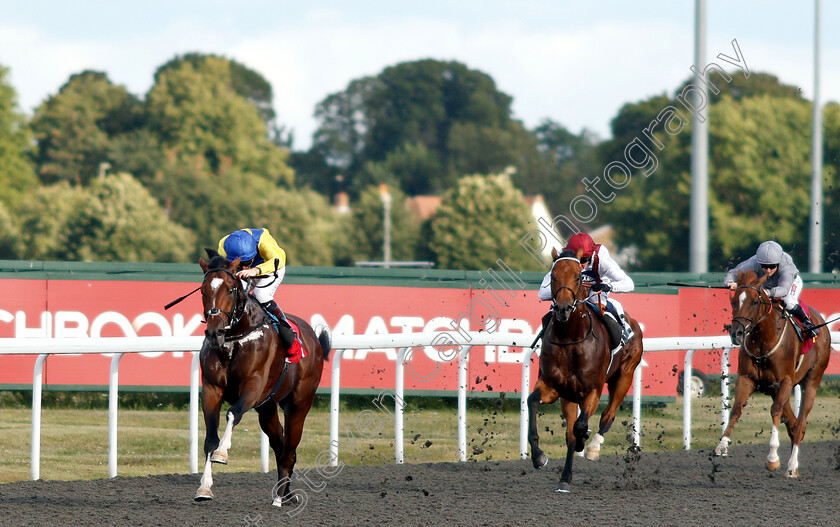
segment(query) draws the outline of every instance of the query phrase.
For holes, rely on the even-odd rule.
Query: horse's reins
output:
[[[586,300],[579,298],[580,293],[583,289],[583,278],[581,274],[577,280],[578,284],[577,292],[570,287],[564,285],[558,286],[552,297],[552,312],[556,303],[557,294],[564,289],[568,289],[572,293],[574,300],[572,306],[574,311]],[[590,327],[582,339],[575,341],[561,342],[553,340],[549,338],[547,342],[559,346],[568,346],[581,343],[588,339],[590,335],[594,335],[594,328],[592,318],[593,317],[589,316]],[[554,261],[556,262],[562,260],[572,260],[580,264],[580,262],[577,258],[569,257],[562,257]],[[555,283],[553,273],[551,276],[551,286],[554,290]]]
[[[789,321],[786,317],[782,316],[783,324],[782,332],[773,348],[767,352],[761,355],[756,355],[748,349],[747,340],[753,330],[771,314],[773,310],[773,306],[772,301],[764,302],[763,293],[759,288],[749,285],[743,285],[736,288],[735,291],[742,289],[752,289],[758,292],[759,298],[759,304],[768,304],[768,311],[756,321],[748,317],[737,316],[733,316],[733,322],[740,324],[744,329],[744,339],[740,347],[751,357],[757,360],[764,360],[768,358],[777,351],[780,347],[785,335]],[[745,324],[738,319],[746,320],[750,324]]]

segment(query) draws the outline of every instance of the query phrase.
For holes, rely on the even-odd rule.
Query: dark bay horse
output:
[[[551,291],[554,304],[553,315],[546,328],[542,342],[539,376],[533,392],[528,398],[529,420],[529,440],[534,468],[541,468],[547,464],[547,458],[539,446],[536,418],[539,404],[550,404],[560,398],[566,426],[567,453],[557,492],[570,492],[574,452],[583,452],[585,440],[589,437],[588,420],[597,410],[603,388],[606,383],[609,391],[609,402],[601,415],[599,431],[586,448],[586,457],[593,460],[598,458],[603,437],[614,421],[617,409],[631,386],[635,370],[643,355],[642,332],[635,319],[626,316],[635,333],[635,337],[613,356],[607,327],[590,304],[585,302],[589,292],[581,276],[580,251],[576,254],[568,250],[558,255],[557,250],[551,250],[554,261],[551,271]]]
[[[273,504],[279,507],[291,497],[289,485],[296,459],[296,449],[301,439],[305,419],[311,407],[322,373],[325,358],[330,348],[328,332],[324,330],[318,336],[307,322],[293,315],[287,317],[297,325],[306,355],[297,363],[286,362],[287,353],[271,320],[256,300],[243,288],[246,284],[235,276],[240,259],[231,262],[208,249],[209,263],[199,260],[204,276],[201,292],[206,325],[205,338],[200,354],[202,377],[202,407],[206,428],[205,450],[206,462],[199,489],[195,497],[197,501],[213,499],[212,463],[227,464],[233,429],[248,410],[256,409],[260,426],[267,436],[274,452],[278,473],[278,483]],[[224,400],[231,405],[227,413],[227,426],[220,441],[218,435],[220,412]],[[278,405],[284,410],[285,426],[281,425],[278,414]]]
[[[771,408],[772,426],[770,440],[770,450],[765,463],[767,469],[773,471],[780,467],[778,452],[780,419],[784,417],[791,445],[786,477],[799,477],[798,451],[805,434],[807,416],[813,406],[818,388],[830,357],[830,335],[826,326],[821,327],[812,348],[803,355],[803,343],[796,335],[792,318],[778,302],[771,301],[763,287],[766,276],[759,278],[751,271],[738,273],[737,286],[731,299],[733,319],[729,329],[732,343],[739,346],[738,373],[731,416],[715,454],[721,456],[728,455],[731,435],[736,422],[740,419],[748,398],[756,389],[773,397]],[[792,388],[799,384],[803,387],[802,407],[797,418],[789,403]],[[817,311],[811,310],[810,319],[817,326],[825,321]]]

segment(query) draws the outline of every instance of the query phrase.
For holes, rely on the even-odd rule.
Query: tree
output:
[[[38,149],[34,157],[41,180],[46,184],[67,181],[77,184],[85,184],[98,174],[101,164],[110,161],[109,152],[113,138],[140,128],[144,125],[142,106],[138,99],[123,87],[112,84],[105,73],[87,70],[81,73],[72,75],[55,96],[50,97],[36,109],[32,122],[32,127],[38,142]]]
[[[20,199],[38,184],[32,167],[27,158],[27,151],[31,136],[23,115],[19,113],[17,105],[17,96],[14,89],[8,82],[9,70],[0,65],[0,168],[0,186],[3,190],[0,194],[0,205],[11,207],[16,206]]]
[[[314,150],[349,179],[350,188],[359,191],[384,172],[390,172],[404,192],[426,191],[439,192],[449,187],[460,176],[467,173],[501,171],[511,164],[527,172],[524,161],[533,153],[522,146],[528,144],[528,132],[511,117],[511,97],[499,91],[490,76],[459,63],[427,59],[399,64],[386,68],[378,76],[353,80],[344,91],[329,96],[316,107],[316,117],[321,123],[314,136]],[[442,168],[430,174],[430,168],[438,166]],[[377,163],[385,163],[384,169],[377,168]],[[429,183],[417,185],[427,177]],[[536,141],[530,143],[535,149]]]
[[[538,264],[518,243],[521,237],[536,226],[529,224],[529,213],[519,190],[515,188],[506,174],[486,176],[476,175],[462,177],[455,187],[446,192],[431,224],[431,234],[430,247],[436,255],[438,266],[445,269],[461,269],[484,270],[494,265],[500,257],[512,268],[520,270],[537,270]]]
[[[234,68],[229,60],[213,57],[207,57],[195,64],[187,60],[158,72],[155,83],[146,98],[150,129],[160,136],[162,147],[185,164],[195,164],[197,158],[214,173],[219,173],[228,167],[233,168],[226,173],[240,172],[275,183],[291,184],[294,174],[285,162],[288,154],[287,150],[272,143],[269,139],[266,127],[256,108],[232,88]]]
[[[269,82],[260,74],[235,60],[222,57],[217,55],[192,52],[173,58],[157,69],[154,76],[156,83],[159,77],[167,71],[180,69],[184,63],[190,64],[192,68],[200,70],[207,59],[217,59],[228,62],[230,70],[229,81],[229,87],[235,92],[254,106],[269,132],[277,136],[281,135],[276,123],[276,114],[273,107],[273,91]]]
[[[383,261],[384,233],[384,209],[383,198],[378,186],[370,186],[361,193],[358,200],[353,208],[352,217],[354,228],[351,236],[354,260],[359,261],[368,260]],[[391,256],[394,261],[413,261],[416,257],[416,249],[419,238],[419,222],[404,205],[406,197],[398,188],[389,188],[391,203],[390,211],[391,231]]]
[[[803,261],[807,244],[807,212],[808,208],[809,136],[802,131],[809,130],[809,104],[801,99],[760,96],[735,100],[727,96],[710,108],[710,185],[709,198],[710,218],[709,267],[720,271],[752,253],[759,242],[775,238],[799,261]],[[664,146],[657,153],[659,166],[651,176],[636,173],[626,188],[615,191],[618,195],[614,202],[604,207],[606,217],[617,229],[620,243],[637,245],[638,251],[637,267],[647,270],[683,271],[688,267],[690,179],[690,124],[673,136],[660,130],[655,136]]]
[[[840,269],[840,216],[836,212],[840,206],[840,105],[836,102],[831,102],[824,107],[823,114],[824,159],[823,176],[823,188],[824,196],[822,214],[824,270],[833,271]]]
[[[5,205],[0,201],[0,259],[16,259],[20,258],[24,248],[19,229]]]
[[[54,260],[162,262],[189,262],[194,254],[194,235],[184,228],[169,221],[157,202],[140,183],[127,174],[121,173],[98,178],[87,187],[71,186],[65,182],[55,185],[41,188],[22,209],[21,217],[24,227],[21,231],[25,242],[25,254],[27,258]],[[44,204],[49,204],[50,215],[43,217]]]
[[[73,249],[70,239],[69,225],[86,206],[88,198],[88,191],[77,185],[72,186],[65,180],[53,185],[41,186],[23,200],[17,210],[23,249],[20,255],[21,259],[52,260],[77,259],[72,257]],[[51,214],[44,214],[44,210],[49,210]]]

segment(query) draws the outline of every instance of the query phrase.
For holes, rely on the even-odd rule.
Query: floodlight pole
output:
[[[820,16],[821,12],[820,0],[815,0],[814,37],[814,85],[812,127],[812,157],[811,190],[810,228],[809,239],[809,271],[813,273],[822,272],[822,258],[823,242],[822,238],[823,224],[822,203],[823,199],[822,176],[822,160],[823,156],[822,141],[822,116],[820,96]]]
[[[383,204],[383,236],[384,268],[389,268],[391,259],[391,205],[392,199],[386,184],[380,184],[380,191]]]
[[[690,252],[689,257],[690,273],[704,273],[708,271],[708,125],[709,111],[706,112],[706,119],[701,120],[699,113],[703,105],[708,103],[708,88],[705,82],[699,82],[692,93],[694,108],[698,110],[693,112],[692,125],[690,222]],[[696,0],[695,7],[695,67],[703,71],[706,65],[705,40],[706,27],[705,0]]]

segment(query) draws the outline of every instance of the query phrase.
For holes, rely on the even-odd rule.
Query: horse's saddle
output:
[[[585,303],[590,307],[592,312],[606,325],[610,339],[610,349],[616,354],[621,343],[623,331],[623,325],[611,302],[607,301],[607,309],[602,313],[599,304],[588,301]]]

